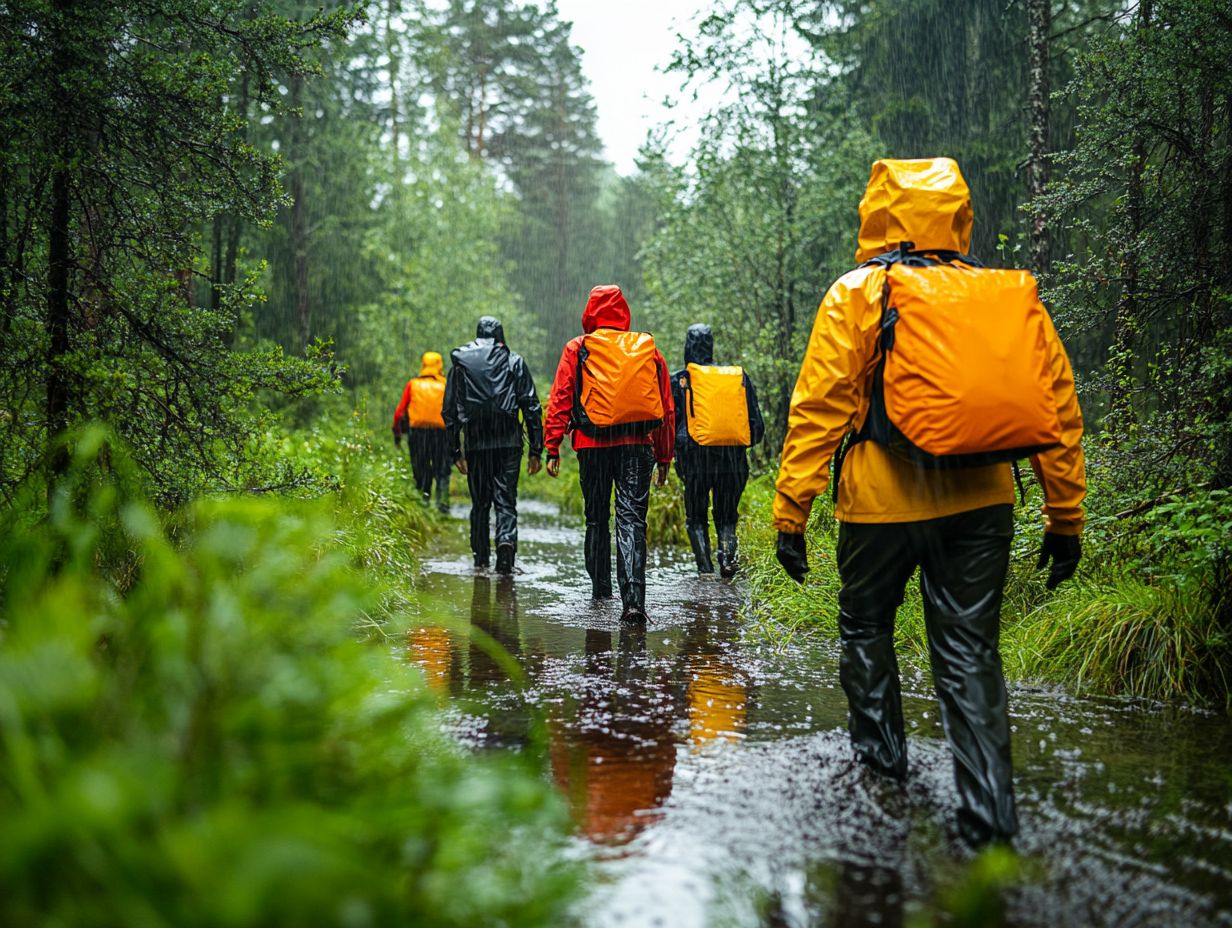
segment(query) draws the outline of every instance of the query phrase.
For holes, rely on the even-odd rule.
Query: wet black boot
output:
[[[447,476],[446,478],[438,478],[435,489],[436,493],[436,505],[439,512],[446,515],[450,512],[449,501],[449,484]]]
[[[704,525],[691,525],[687,527],[687,532],[696,561],[699,575],[710,575],[714,573],[711,556],[708,526]]]
[[[731,578],[737,573],[737,549],[738,543],[737,539],[736,526],[728,525],[717,529],[718,541],[718,558],[721,578]]]
[[[497,546],[496,571],[498,574],[509,575],[513,573],[515,550],[513,545],[509,544],[502,544]]]

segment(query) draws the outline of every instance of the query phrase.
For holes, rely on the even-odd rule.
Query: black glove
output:
[[[1051,559],[1052,564],[1046,583],[1046,589],[1053,590],[1062,582],[1072,577],[1075,572],[1082,553],[1080,536],[1074,535],[1067,535],[1050,532],[1046,532],[1041,546],[1037,569],[1045,568]]]
[[[805,538],[803,534],[796,534],[779,531],[778,535],[776,553],[777,558],[787,574],[798,583],[803,583],[804,578],[808,571]]]
[[[401,433],[397,432],[393,434],[395,446],[399,448],[401,447],[401,442],[402,438]]]

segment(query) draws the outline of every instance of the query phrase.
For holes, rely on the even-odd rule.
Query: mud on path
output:
[[[580,524],[564,523],[549,505],[523,500],[517,575],[507,579],[474,570],[459,527],[454,548],[424,563],[428,607],[407,640],[411,656],[448,700],[457,737],[477,747],[546,751],[551,775],[568,800],[578,825],[577,853],[593,860],[596,882],[578,920],[587,925],[901,925],[928,909],[939,881],[966,858],[948,831],[955,803],[951,766],[927,677],[920,671],[904,671],[904,709],[910,734],[911,773],[905,790],[870,778],[853,765],[845,733],[846,703],[838,682],[837,653],[829,643],[800,642],[778,651],[744,636],[742,585],[698,579],[683,551],[651,550],[648,576],[648,629],[621,627],[618,601],[593,604],[582,563]],[[1102,699],[1077,699],[1059,691],[1011,686],[1014,755],[1025,879],[1007,898],[1006,924],[1028,926],[1232,926],[1232,726],[1226,716]],[[523,690],[511,684],[511,666],[477,644],[476,628],[501,643],[526,676]]]

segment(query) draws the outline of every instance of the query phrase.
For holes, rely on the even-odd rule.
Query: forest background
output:
[[[858,201],[874,158],[950,155],[961,164],[975,197],[975,254],[989,264],[1031,267],[1073,358],[1086,420],[1093,492],[1090,543],[1111,542],[1128,573],[1180,583],[1211,620],[1197,645],[1226,654],[1232,469],[1232,75],[1232,8],[1226,0],[967,1],[960,17],[944,2],[725,0],[684,26],[667,69],[688,96],[718,101],[691,129],[692,151],[675,159],[670,129],[649,133],[634,172],[622,176],[603,160],[594,107],[569,27],[551,3],[392,0],[331,7],[227,0],[115,3],[60,1],[6,3],[1,14],[0,329],[0,493],[10,506],[31,482],[50,488],[69,462],[59,437],[81,422],[107,422],[128,446],[158,504],[172,508],[205,493],[273,490],[312,493],[336,485],[337,474],[285,449],[286,434],[356,411],[375,434],[423,350],[446,351],[470,338],[478,314],[495,313],[545,390],[592,284],[618,281],[628,293],[637,325],[655,332],[669,359],[694,320],[714,326],[720,361],[741,361],[759,387],[769,430],[754,459],[762,471],[774,470],[794,379],[819,297],[852,263]]]
[[[47,749],[38,727],[84,708],[102,686],[145,707],[152,681],[100,672],[95,650],[167,647],[182,611],[212,622],[197,575],[240,578],[262,559],[233,561],[209,540],[268,531],[300,552],[323,586],[344,586],[316,556],[338,537],[352,565],[385,578],[344,608],[317,604],[321,626],[391,614],[411,566],[398,544],[423,544],[430,518],[401,506],[406,480],[382,448],[397,395],[421,354],[466,342],[480,313],[497,314],[544,391],[592,284],[618,282],[673,364],[689,322],[715,328],[719,361],[743,363],[760,390],[768,428],[754,465],[773,473],[795,376],[820,295],[853,264],[858,202],[874,158],[950,155],[959,161],[975,196],[975,254],[989,264],[1031,267],[1073,359],[1087,425],[1091,494],[1086,566],[1072,599],[1024,598],[1024,608],[1052,622],[1063,677],[1113,690],[1227,703],[1232,638],[1232,5],[1225,0],[968,0],[959,6],[942,0],[724,0],[684,28],[669,68],[685,95],[719,89],[686,157],[675,156],[669,131],[651,132],[630,175],[606,164],[577,46],[552,3],[456,0],[314,5],[283,0],[11,0],[0,6],[0,474],[6,539],[0,679],[7,685],[4,802],[58,771],[67,781],[80,774],[74,749]],[[88,673],[52,693],[31,669],[48,642],[71,643]],[[804,594],[819,615],[832,591],[820,577],[802,593],[772,579],[764,544],[754,588],[771,605]],[[163,722],[214,709],[201,692],[160,691]],[[35,885],[55,845],[3,859]],[[324,528],[311,513],[251,496],[335,499]],[[43,618],[66,603],[102,621],[80,632]],[[160,638],[124,610],[143,595],[144,612],[172,623]],[[202,773],[193,802],[223,802],[227,787]],[[268,599],[241,584],[231,592],[271,622]],[[206,923],[221,899],[203,892],[197,914]],[[271,561],[269,584],[297,582]],[[750,494],[755,511],[768,494],[764,479]],[[189,634],[184,659],[206,661]],[[150,563],[180,579],[156,584]],[[345,646],[322,631],[322,654]],[[314,689],[322,703],[355,697]],[[813,543],[832,529],[819,513]],[[383,773],[353,767],[355,783]]]

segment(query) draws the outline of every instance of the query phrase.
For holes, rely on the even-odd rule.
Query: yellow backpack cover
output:
[[[445,424],[442,415],[445,385],[432,377],[416,377],[413,382],[411,397],[407,411],[408,425],[412,428],[424,428],[445,429]]]
[[[750,446],[751,440],[747,395],[745,390],[743,369],[738,366],[701,365],[690,363],[687,368],[689,382],[686,415],[689,436],[697,444],[703,446]]]

